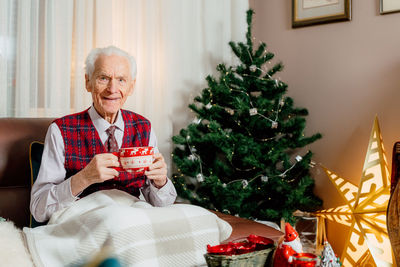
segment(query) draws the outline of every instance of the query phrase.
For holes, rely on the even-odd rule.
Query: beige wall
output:
[[[288,84],[288,95],[294,98],[295,105],[309,109],[306,133],[322,132],[323,138],[309,147],[315,154],[314,160],[358,185],[361,175],[370,134],[375,115],[377,113],[389,163],[391,163],[391,151],[393,143],[400,138],[400,13],[379,15],[379,0],[352,0],[352,20],[349,21],[291,29],[291,0],[250,0],[250,5],[256,11],[253,31],[256,41],[266,42],[271,52],[275,53],[275,58],[285,64],[285,70],[278,75]],[[336,190],[322,171],[315,169],[313,174],[316,181],[316,192],[324,201],[324,207],[334,207],[339,204],[344,204]]]

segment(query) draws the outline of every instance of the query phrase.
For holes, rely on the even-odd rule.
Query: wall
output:
[[[390,170],[392,144],[400,138],[400,118],[399,114],[400,88],[400,13],[379,15],[379,0],[352,0],[352,21],[325,24],[293,29],[291,27],[291,0],[250,0],[250,5],[255,11],[253,34],[257,40],[267,43],[269,50],[274,53],[277,60],[283,62],[285,69],[279,75],[288,85],[288,95],[294,98],[295,105],[309,109],[306,133],[311,134],[319,131],[324,137],[309,147],[315,154],[314,160],[357,185],[360,180],[369,139],[375,115],[378,116]],[[334,207],[344,203],[334,187],[321,169],[315,167],[313,171],[316,182],[316,194],[323,199],[325,207]]]

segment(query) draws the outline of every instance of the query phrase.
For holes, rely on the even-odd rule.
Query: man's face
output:
[[[92,94],[92,98],[96,111],[105,119],[111,123],[113,123],[119,110],[125,102],[128,96],[132,94],[135,80],[132,80],[129,63],[127,59],[121,56],[115,55],[101,55],[96,59],[94,71],[90,79],[86,75],[86,90]]]

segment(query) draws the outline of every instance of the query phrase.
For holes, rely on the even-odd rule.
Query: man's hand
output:
[[[163,187],[167,182],[167,166],[163,157],[161,153],[155,153],[153,156],[154,161],[153,161],[152,165],[149,166],[149,170],[145,172],[146,177],[151,180],[156,187],[159,188]]]
[[[111,167],[119,167],[120,165],[117,157],[111,153],[104,153],[102,154],[98,154],[94,156],[87,166],[75,175],[71,177],[71,190],[73,195],[76,196],[86,188],[91,185],[95,183],[100,183],[114,178],[119,175],[118,171]]]

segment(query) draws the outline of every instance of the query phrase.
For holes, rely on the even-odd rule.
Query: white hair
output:
[[[132,79],[135,79],[137,67],[135,58],[125,51],[121,49],[114,46],[107,46],[109,47],[100,48],[96,48],[92,49],[90,53],[88,55],[85,61],[85,74],[89,76],[87,77],[90,79],[94,71],[94,66],[97,59],[100,55],[116,55],[121,56],[127,59],[130,65],[130,67]]]

